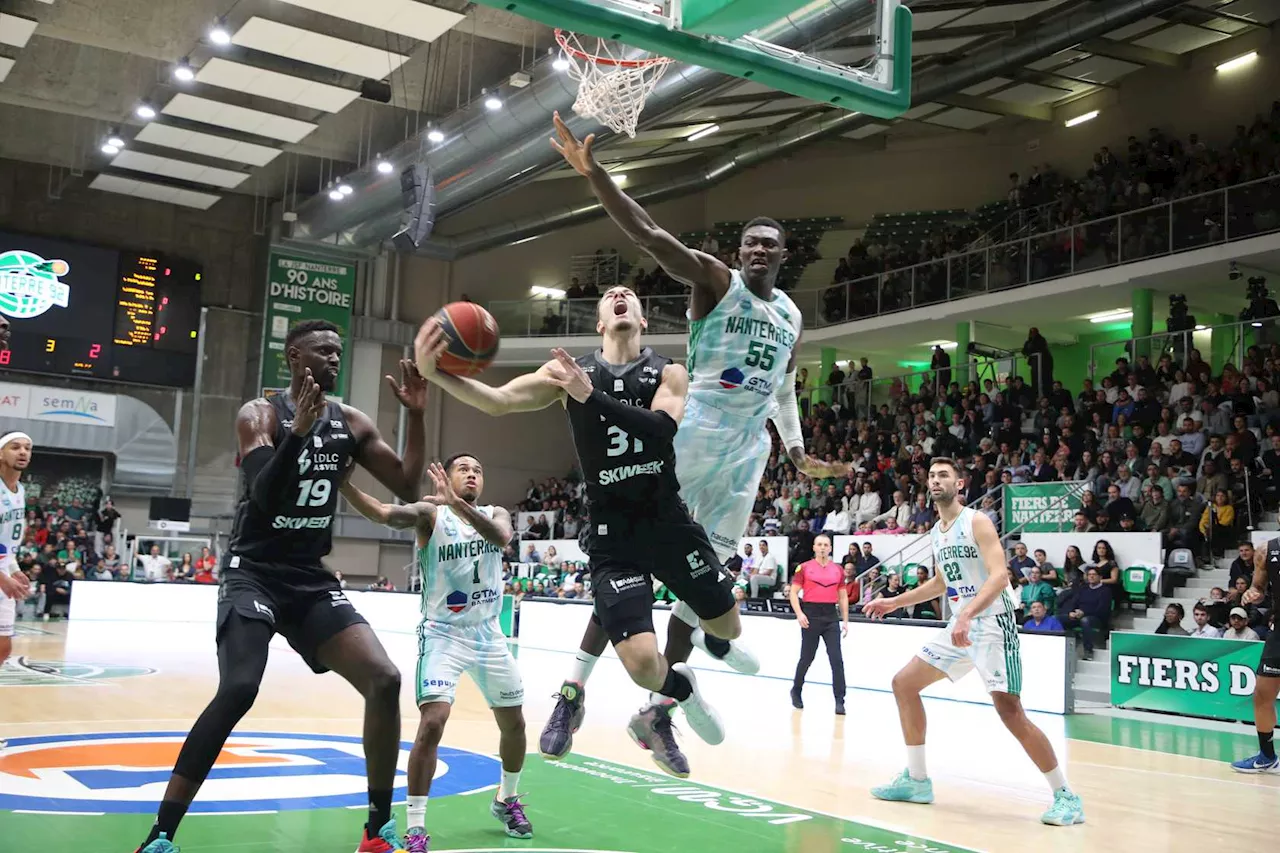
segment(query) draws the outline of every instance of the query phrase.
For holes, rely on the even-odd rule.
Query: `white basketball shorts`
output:
[[[425,621],[419,626],[419,656],[416,671],[416,698],[419,706],[429,702],[453,703],[459,681],[464,673],[469,674],[491,708],[512,707],[523,705],[524,689],[520,672],[497,620],[478,625],[453,625],[441,622]]]
[[[954,683],[976,668],[988,693],[999,692],[1020,695],[1022,683],[1022,666],[1017,622],[1011,613],[975,618],[971,621],[969,636],[971,645],[961,648],[954,645],[951,638],[951,623],[943,628],[918,652],[917,657],[944,673]]]

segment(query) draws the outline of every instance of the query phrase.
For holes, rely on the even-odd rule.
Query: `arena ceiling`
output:
[[[8,0],[0,25],[0,157],[48,165],[51,192],[73,180],[96,188],[202,208],[231,192],[298,200],[426,127],[474,104],[483,89],[509,94],[511,77],[544,57],[553,40],[547,28],[513,15],[459,0]],[[860,141],[884,134],[976,132],[1002,121],[1050,121],[1056,109],[1146,67],[1180,67],[1197,48],[1251,32],[1280,18],[1280,0],[1189,0],[1157,14],[921,104],[895,122],[865,120],[842,135]],[[822,105],[763,89],[755,84],[726,80],[709,99],[653,117],[634,140],[613,137],[600,150],[611,169],[629,171],[704,160],[728,148],[778,134],[827,110]],[[1109,0],[907,0],[915,14],[914,68],[917,79],[1070,13],[1105,9]],[[873,51],[867,26],[853,26],[822,55],[849,65],[864,61]],[[389,83],[390,102],[378,103],[359,96],[364,79]],[[101,145],[114,132],[126,143],[117,154],[104,154]],[[186,58],[195,77],[187,83],[174,80],[174,68]],[[214,44],[209,31],[221,19],[231,42]],[[513,183],[561,176],[564,169],[536,171]],[[687,138],[714,123],[720,131],[699,141]],[[145,101],[157,116],[145,121],[134,112]]]

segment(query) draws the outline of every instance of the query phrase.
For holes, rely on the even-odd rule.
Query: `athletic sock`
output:
[[[659,692],[663,695],[674,699],[680,703],[692,697],[692,684],[687,678],[673,669],[669,668],[665,681]]]
[[[374,838],[391,818],[391,809],[392,789],[378,790],[368,789],[369,805],[369,817],[366,826],[369,838]]]
[[[503,770],[501,776],[501,781],[498,799],[504,802],[517,795],[519,782],[522,771],[518,771],[510,772]]]
[[[407,797],[407,829],[419,828],[425,830],[425,816],[428,800],[428,796],[413,796],[411,795]]]
[[[1065,772],[1060,765],[1049,771],[1043,774],[1053,793],[1069,787]]]
[[[729,641],[712,635],[704,631],[704,644],[706,649],[709,654],[718,659],[722,659],[731,651],[731,646]]]
[[[679,619],[692,627],[697,628],[700,624],[700,620],[698,616],[688,604],[682,601],[678,601],[672,606],[671,613],[672,616]]]
[[[582,687],[586,683],[600,657],[579,649],[576,654],[571,674],[568,680]]]
[[[922,743],[921,745],[907,745],[908,770],[910,778],[917,781],[922,781],[928,778],[926,767],[925,747]]]
[[[1257,734],[1261,753],[1269,759],[1276,759],[1276,754],[1273,739],[1274,735],[1274,731],[1263,732],[1259,731]]]
[[[157,839],[161,833],[165,833],[168,840],[174,840],[178,826],[187,811],[187,806],[178,802],[165,800],[160,803],[156,819],[147,838],[141,846],[144,847]]]

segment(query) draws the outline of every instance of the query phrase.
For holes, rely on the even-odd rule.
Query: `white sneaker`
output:
[[[723,657],[719,657],[709,650],[706,645],[706,632],[701,628],[697,628],[692,633],[691,639],[694,646],[714,658],[721,660],[731,668],[740,673],[751,675],[757,674],[760,669],[760,662],[750,650],[735,641],[729,641],[730,649]]]
[[[718,745],[725,740],[725,732],[722,721],[716,711],[704,701],[698,689],[696,677],[692,669],[686,663],[679,663],[672,666],[673,670],[687,678],[691,684],[692,692],[689,698],[678,703],[685,714],[689,726],[702,740],[711,745]]]

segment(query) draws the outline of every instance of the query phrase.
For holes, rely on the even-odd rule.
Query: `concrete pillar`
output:
[[[1142,338],[1150,336],[1153,330],[1153,291],[1148,288],[1138,288],[1131,293],[1131,335],[1135,338]],[[1135,342],[1133,356],[1134,360],[1141,355],[1150,356],[1152,343],[1148,340]]]
[[[969,361],[968,347],[971,340],[971,321],[959,321],[956,325],[955,337],[957,345],[952,354],[952,365],[962,365]],[[952,371],[952,381],[959,382],[962,387],[973,378],[968,367],[961,367]]]

